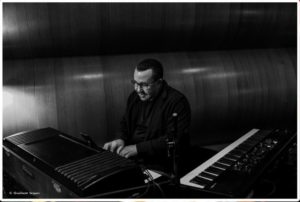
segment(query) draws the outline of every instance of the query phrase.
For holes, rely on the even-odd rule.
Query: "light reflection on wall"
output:
[[[101,79],[103,78],[103,74],[101,73],[91,73],[89,74],[77,75],[73,77],[73,79],[78,80],[94,80]]]
[[[5,109],[9,107],[13,104],[13,96],[11,92],[10,93],[8,89],[5,90],[7,91],[3,90],[3,109]]]
[[[13,12],[8,12],[8,10],[4,10],[3,21],[3,38],[7,38],[8,37],[13,38],[20,37],[17,35],[21,34],[25,34],[25,33],[29,35],[33,33],[37,28],[37,26],[40,31],[43,27],[42,23],[38,24],[34,21],[30,21],[30,23],[18,24],[16,24],[16,17]]]
[[[216,72],[212,70],[214,70],[214,68],[202,67],[189,67],[191,68],[186,68],[181,71],[184,74],[191,74],[206,73],[202,75],[205,77],[203,78],[214,79],[222,79],[227,78],[236,77],[240,75],[240,73],[236,72],[220,71]]]
[[[261,16],[263,13],[263,11],[260,11],[256,9],[257,10],[253,9],[246,9],[244,10],[243,10],[242,14],[246,16],[252,17],[257,16]]]
[[[218,73],[214,73],[206,75],[205,78],[212,79],[218,79],[231,78],[239,76],[239,73],[235,72],[222,72]]]
[[[36,103],[33,95],[26,93],[19,88],[14,87],[10,87],[4,86],[3,89],[3,128],[9,131],[16,127],[22,129],[26,128],[35,127],[34,126],[36,115],[38,108],[36,107]],[[16,124],[17,125],[12,125],[12,124]]]
[[[210,69],[206,67],[193,67],[195,68],[190,67],[192,68],[186,68],[181,71],[182,73],[187,74],[194,74],[199,73],[206,72]]]
[[[26,130],[31,130],[44,127],[57,127],[56,115],[56,107],[55,98],[48,89],[50,87],[46,85],[44,86],[27,86],[23,88],[16,86],[3,86],[3,134],[9,135],[18,132]]]
[[[8,36],[12,37],[16,35],[18,32],[19,27],[15,25],[9,21],[9,18],[6,19],[8,20],[3,20],[3,38],[7,37]]]

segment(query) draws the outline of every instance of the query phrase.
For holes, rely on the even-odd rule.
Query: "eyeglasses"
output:
[[[139,87],[145,90],[149,89],[150,87],[158,81],[162,79],[158,79],[150,83],[143,82],[139,83],[137,81],[133,80],[131,80],[131,82],[135,88]]]

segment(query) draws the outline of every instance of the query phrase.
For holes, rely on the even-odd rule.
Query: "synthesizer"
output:
[[[142,171],[138,165],[133,161],[113,153],[100,148],[96,149],[88,146],[85,142],[51,128],[44,128],[38,130],[23,132],[6,137],[3,141],[3,170],[29,192],[23,192],[20,194],[25,194],[24,198],[32,197],[39,198],[70,198],[87,197],[93,195],[139,186],[144,184],[144,176]],[[8,190],[8,193],[14,193],[14,190]]]
[[[212,193],[222,197],[245,197],[255,182],[275,159],[293,143],[296,138],[296,134],[285,130],[265,130],[253,129],[247,133],[209,159],[181,178],[180,181],[181,185],[187,186],[193,189],[200,190],[198,191]]]

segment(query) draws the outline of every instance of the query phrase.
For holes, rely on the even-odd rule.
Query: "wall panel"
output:
[[[10,60],[4,61],[4,90],[3,131],[4,136],[24,130],[50,126],[72,135],[79,136],[80,132],[88,133],[100,144],[115,137],[121,117],[124,111],[128,95],[133,89],[130,83],[135,65],[141,60],[148,57],[153,57],[159,59],[165,67],[165,78],[169,84],[184,93],[190,102],[192,110],[192,119],[191,134],[195,144],[208,144],[230,140],[235,138],[233,134],[225,131],[243,130],[255,127],[296,127],[297,90],[296,79],[296,49],[257,49],[255,50],[183,52],[118,55],[86,57],[56,58],[21,60]]]
[[[184,3],[61,3],[7,3],[3,3],[3,46],[5,59],[48,57],[90,56],[108,54],[129,54],[159,52],[217,50],[265,48],[277,48],[296,47],[297,37],[297,3]]]

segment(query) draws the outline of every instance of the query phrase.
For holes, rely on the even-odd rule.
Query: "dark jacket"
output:
[[[168,133],[170,133],[174,127],[174,119],[172,119],[172,114],[177,112],[178,116],[177,126],[176,143],[176,150],[180,160],[184,159],[184,152],[188,150],[189,144],[189,128],[191,120],[191,113],[190,106],[186,98],[183,94],[171,87],[164,81],[162,85],[163,85],[157,97],[153,101],[153,107],[149,116],[149,121],[144,140],[136,144],[138,154],[138,158],[143,159],[144,163],[158,169],[165,170],[165,171],[169,170],[169,164],[167,156],[167,147],[166,140]],[[134,134],[136,127],[136,122],[138,114],[138,110],[135,106],[140,102],[142,102],[135,91],[130,94],[127,103],[126,111],[121,123],[121,134],[120,138],[124,140],[126,145],[133,144],[132,139],[132,134]]]

